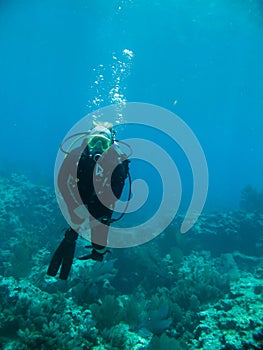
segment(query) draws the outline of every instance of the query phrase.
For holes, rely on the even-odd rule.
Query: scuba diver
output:
[[[92,259],[98,261],[103,261],[104,256],[108,252],[107,245],[108,232],[111,224],[124,216],[131,194],[131,188],[130,186],[129,197],[124,212],[116,219],[112,218],[116,201],[120,198],[123,190],[127,176],[131,187],[131,180],[129,172],[129,160],[127,155],[120,149],[119,144],[115,139],[115,132],[111,123],[97,123],[93,122],[93,127],[86,133],[82,133],[85,137],[82,145],[69,152],[64,151],[61,145],[61,149],[66,155],[58,174],[57,182],[58,188],[68,209],[71,224],[74,228],[70,227],[66,230],[64,238],[55,252],[48,267],[47,274],[55,277],[60,267],[60,279],[67,280],[73,262],[76,243],[78,236],[78,231],[85,219],[77,213],[77,209],[84,205],[88,213],[89,222],[91,230],[91,245],[85,248],[92,248],[91,253],[78,259],[83,260]]]

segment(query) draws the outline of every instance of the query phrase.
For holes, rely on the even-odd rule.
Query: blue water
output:
[[[177,349],[186,350],[263,349],[263,321],[262,316],[263,294],[263,180],[262,176],[263,122],[263,0],[0,0],[0,236],[0,350],[87,349],[124,350],[137,349],[154,350]],[[121,113],[114,115],[118,139],[134,138],[148,140],[170,155],[180,174],[182,194],[180,199],[180,185],[168,159],[164,160],[162,152],[153,151],[149,154],[158,165],[157,169],[146,159],[138,159],[135,152],[130,167],[132,180],[142,180],[148,185],[149,195],[141,207],[111,225],[121,234],[116,239],[123,243],[136,236],[136,246],[119,249],[111,242],[115,237],[110,230],[107,246],[112,254],[105,254],[102,262],[77,259],[90,253],[89,242],[79,236],[68,281],[46,275],[53,254],[63,238],[68,224],[59,209],[53,186],[54,167],[60,144],[72,126],[85,116],[107,105],[116,106]],[[177,114],[195,134],[201,145],[208,165],[209,187],[204,211],[188,233],[181,235],[180,228],[185,217],[193,224],[195,216],[185,214],[194,191],[205,178],[205,168],[199,158],[189,157],[189,153],[196,155],[198,148],[176,130],[178,139],[185,141],[184,146],[164,133],[168,111]],[[149,121],[155,121],[153,115],[140,114],[143,125],[125,123],[125,114],[121,114],[128,102],[143,102],[163,109],[158,128],[149,126]],[[165,198],[164,213],[159,209],[169,179],[175,185]],[[75,248],[67,239],[60,250],[64,257]],[[179,202],[178,214],[168,221],[170,212]],[[204,176],[196,184],[192,169]],[[129,186],[125,185],[121,200],[129,197]],[[157,211],[157,220],[149,225],[142,225],[153,217]],[[168,172],[168,178],[158,171],[164,167]],[[133,181],[131,203],[136,196]],[[242,199],[240,208],[241,190],[248,185]],[[118,218],[121,212],[112,215]]]
[[[47,1],[0,1],[0,66],[1,86],[0,90],[1,126],[0,132],[2,144],[0,156],[2,172],[23,171],[36,182],[51,183],[55,159],[59,144],[70,127],[95,107],[89,102],[96,97],[93,87],[99,65],[103,63],[107,89],[114,87],[115,81],[111,67],[113,54],[120,55],[125,48],[134,52],[129,74],[120,82],[127,101],[152,103],[168,109],[179,115],[192,129],[198,138],[206,155],[210,178],[206,210],[238,207],[241,189],[248,184],[262,189],[262,158],[263,140],[262,136],[263,86],[263,20],[262,5],[259,0],[247,2],[239,1],[192,1],[186,4],[182,1],[119,1],[71,1],[67,0]],[[189,170],[182,160],[180,174],[185,185],[186,203],[193,187],[189,178]],[[101,92],[102,106],[108,104],[106,93]],[[134,168],[134,177],[138,176],[138,169]]]

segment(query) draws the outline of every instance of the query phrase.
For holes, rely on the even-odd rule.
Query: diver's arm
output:
[[[129,164],[131,162],[127,159],[126,159],[114,169],[111,180],[111,186],[113,193],[116,197],[118,199],[120,199],[124,186],[125,182],[126,177],[127,178],[129,170]]]
[[[78,161],[80,152],[80,148],[77,148],[70,153],[64,160],[59,170],[57,178],[57,185],[60,192],[67,207],[72,223],[78,225],[82,223],[83,219],[76,215],[75,210],[77,208],[82,204],[78,189],[77,182],[77,170],[76,165]]]

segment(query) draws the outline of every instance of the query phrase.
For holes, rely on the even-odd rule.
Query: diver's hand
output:
[[[86,260],[91,259],[97,261],[101,261],[99,262],[103,261],[104,256],[106,253],[110,253],[110,249],[109,251],[108,249],[102,253],[98,252],[97,250],[93,248],[90,254],[87,255],[79,258],[77,259],[82,260]],[[90,248],[88,245],[86,248]]]

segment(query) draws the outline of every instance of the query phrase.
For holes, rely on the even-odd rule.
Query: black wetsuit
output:
[[[90,259],[102,261],[105,253],[103,249],[107,246],[108,226],[110,225],[115,201],[120,198],[124,185],[125,180],[128,176],[129,162],[125,154],[121,153],[117,145],[115,143],[112,147],[95,160],[90,154],[87,146],[82,153],[80,151],[81,147],[72,151],[65,159],[60,169],[58,176],[58,187],[68,208],[72,223],[80,224],[82,219],[73,212],[80,205],[84,204],[88,210],[90,216],[102,223],[91,229],[92,252],[82,259]],[[70,227],[66,232],[63,240],[55,252],[50,263],[47,274],[55,277],[61,265],[60,278],[64,280],[67,279],[73,262],[76,242],[79,234]],[[102,204],[97,193],[102,193],[104,199],[106,198],[107,205]],[[94,186],[94,180],[96,184],[96,192]],[[109,194],[113,192],[114,198]],[[101,171],[97,172],[95,167]],[[78,165],[76,173],[76,163]],[[101,240],[97,239],[101,236]]]
[[[90,155],[88,147],[86,147],[82,154],[78,164],[77,174],[78,182],[78,189],[82,202],[86,205],[89,212],[95,219],[99,220],[103,219],[103,222],[107,222],[107,218],[110,221],[113,211],[111,208],[104,206],[99,199],[94,188],[95,170],[96,162]],[[113,193],[118,200],[120,198],[128,172],[128,165],[129,161],[125,155],[117,153],[113,148],[103,154],[104,159],[102,161],[98,158],[98,162],[106,169],[104,173],[99,176],[101,185],[99,183],[98,186],[102,192],[108,191],[105,185],[106,180],[108,182]],[[109,176],[109,168],[114,168],[111,176]],[[108,176],[112,178],[107,179]]]

